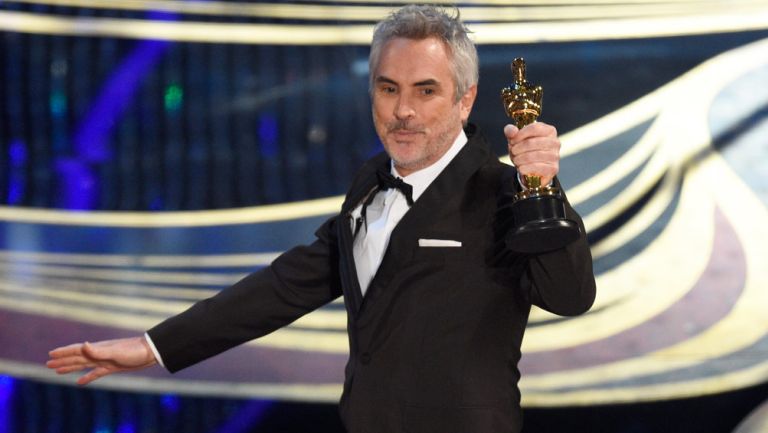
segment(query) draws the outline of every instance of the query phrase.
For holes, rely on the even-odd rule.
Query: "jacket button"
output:
[[[369,353],[365,352],[361,354],[360,359],[361,364],[365,365],[369,364],[371,360],[371,356]]]

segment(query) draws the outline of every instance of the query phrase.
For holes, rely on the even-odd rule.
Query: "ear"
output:
[[[475,100],[477,95],[477,85],[472,85],[464,94],[459,101],[461,113],[461,119],[462,123],[466,123],[470,114]]]

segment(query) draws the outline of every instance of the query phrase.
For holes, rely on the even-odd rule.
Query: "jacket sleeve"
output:
[[[187,310],[162,322],[147,332],[160,355],[166,368],[173,373],[248,341],[268,334],[295,321],[300,317],[330,302],[342,294],[338,274],[338,252],[334,216],[316,231],[317,238],[311,245],[295,247],[275,259],[271,265],[246,277],[212,297],[198,302]]]
[[[564,196],[566,213],[566,218],[576,222],[579,228],[579,238],[561,249],[529,257],[527,269],[523,276],[522,287],[527,290],[531,303],[556,315],[571,316],[581,314],[589,310],[595,300],[596,290],[592,264],[592,259],[582,219],[572,207]]]

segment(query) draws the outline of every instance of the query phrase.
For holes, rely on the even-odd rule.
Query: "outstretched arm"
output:
[[[337,251],[333,216],[316,232],[318,239],[310,245],[295,248],[281,255],[268,267],[255,272],[210,298],[200,301],[185,311],[168,319],[149,330],[146,336],[90,343],[75,344],[55,349],[49,353],[48,367],[61,374],[91,369],[76,382],[85,385],[99,378],[113,373],[138,370],[160,363],[172,373],[250,340],[267,334],[326,304],[341,295],[338,271]]]
[[[94,343],[87,342],[74,344],[58,348],[49,352],[50,360],[45,364],[48,368],[53,369],[59,374],[64,374],[91,369],[86,373],[77,380],[78,385],[85,385],[104,376],[114,373],[138,370],[157,364],[157,361],[145,338],[141,336],[130,338],[102,341]]]

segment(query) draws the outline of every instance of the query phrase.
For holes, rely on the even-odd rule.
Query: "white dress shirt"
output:
[[[379,191],[367,207],[364,219],[366,223],[362,224],[354,240],[353,253],[358,280],[364,296],[383,259],[392,231],[409,209],[405,196],[399,189],[391,188],[384,191]],[[467,142],[467,137],[462,130],[446,153],[437,161],[431,165],[402,178],[404,182],[412,186],[412,198],[415,203],[427,188],[453,159]],[[353,231],[355,225],[355,221],[362,216],[362,203],[352,211]],[[390,170],[393,176],[401,177],[392,163]]]

